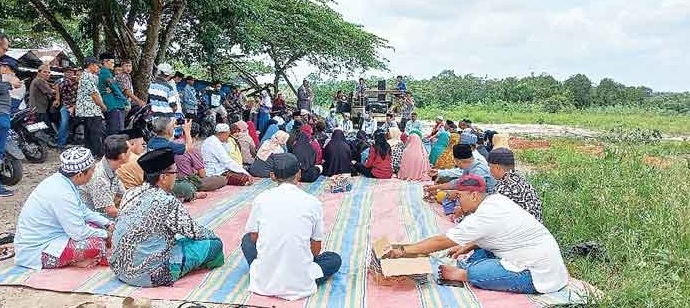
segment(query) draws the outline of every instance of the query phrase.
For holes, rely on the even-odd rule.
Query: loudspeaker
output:
[[[379,80],[378,83],[378,90],[386,90],[386,80]]]

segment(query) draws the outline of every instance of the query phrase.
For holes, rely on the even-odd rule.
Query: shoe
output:
[[[10,197],[14,195],[13,191],[0,187],[0,197]]]

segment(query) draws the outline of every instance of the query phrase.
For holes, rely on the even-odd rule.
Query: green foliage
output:
[[[690,169],[677,155],[688,156],[690,149],[687,143],[662,142],[651,146],[625,143],[606,143],[604,158],[581,153],[577,149],[582,143],[561,140],[552,142],[551,149],[518,151],[518,160],[539,166],[549,166],[546,170],[530,176],[530,180],[543,198],[545,225],[555,236],[563,250],[574,244],[593,240],[606,248],[604,258],[586,257],[573,257],[565,259],[571,275],[589,282],[602,291],[604,296],[596,305],[607,307],[686,307],[690,292],[690,223],[687,219],[690,215],[690,196],[681,192],[690,191]],[[663,159],[673,162],[667,167],[650,166],[642,163],[644,156],[665,151]]]

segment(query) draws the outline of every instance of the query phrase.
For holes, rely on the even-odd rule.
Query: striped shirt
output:
[[[149,103],[151,107],[152,112],[159,114],[168,114],[172,115],[173,111],[169,104],[176,101],[176,92],[170,85],[163,77],[157,77],[151,84],[148,89],[149,99]]]

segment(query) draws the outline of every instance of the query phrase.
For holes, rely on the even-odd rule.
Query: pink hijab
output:
[[[425,150],[421,140],[417,134],[410,134],[407,139],[407,145],[403,151],[398,174],[398,178],[405,180],[426,181],[431,180],[427,173],[430,169],[430,164],[428,159],[428,155]]]

